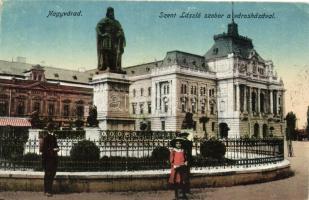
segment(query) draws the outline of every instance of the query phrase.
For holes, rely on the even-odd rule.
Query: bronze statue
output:
[[[115,19],[114,14],[114,9],[111,7],[107,8],[106,17],[100,20],[96,27],[97,39],[97,43],[98,65],[98,71],[107,71],[117,73],[124,73],[121,68],[121,57],[124,51],[125,43],[125,38],[123,30],[120,23]]]

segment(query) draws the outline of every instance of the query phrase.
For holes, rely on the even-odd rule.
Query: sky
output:
[[[18,56],[26,57],[28,63],[41,64],[62,68],[75,69],[95,69],[97,64],[96,49],[96,38],[95,27],[99,20],[105,16],[107,7],[112,6],[115,11],[115,17],[121,24],[124,30],[127,44],[123,57],[123,67],[150,62],[163,59],[167,51],[178,50],[200,55],[204,55],[212,45],[214,35],[227,31],[227,24],[232,20],[226,17],[231,11],[231,3],[227,2],[155,2],[147,1],[143,2],[101,1],[4,1],[0,3],[0,59],[12,61]],[[270,19],[235,19],[239,29],[239,33],[252,39],[256,50],[265,60],[272,60],[279,76],[283,79],[286,90],[286,112],[292,111],[296,113],[299,129],[305,125],[307,108],[309,104],[309,94],[307,90],[309,84],[309,4],[305,3],[235,2],[234,7],[234,14],[265,13],[275,16]],[[47,17],[50,11],[57,12],[71,11],[76,12],[81,12],[81,16]],[[202,18],[183,19],[179,17],[183,12],[202,13]],[[224,14],[223,18],[203,18],[203,14],[216,14]],[[176,18],[160,18],[161,11],[165,14],[176,14]]]

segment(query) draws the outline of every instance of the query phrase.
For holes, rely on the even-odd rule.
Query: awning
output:
[[[21,127],[31,127],[31,124],[28,119],[24,118],[18,118],[11,117],[7,118],[0,118],[0,126],[4,126]]]

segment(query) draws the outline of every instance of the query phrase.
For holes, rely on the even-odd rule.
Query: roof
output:
[[[250,38],[242,36],[238,34],[238,27],[236,23],[233,22],[228,25],[228,32],[226,33],[219,34],[214,36],[214,40],[215,42],[211,48],[209,49],[205,55],[205,57],[207,61],[213,59],[225,57],[229,56],[227,55],[233,53],[235,53],[233,54],[242,58],[248,59],[254,55],[258,60],[259,61],[263,61],[262,57],[260,57],[258,53],[254,50],[254,47]]]
[[[133,76],[149,74],[153,68],[160,66],[161,66],[163,61],[162,60],[160,61],[151,62],[147,63],[138,65],[130,66],[123,68],[124,71],[126,71],[128,76]]]
[[[163,64],[164,66],[168,66],[172,64],[176,64],[182,67],[186,67],[196,69],[203,70],[207,70],[207,63],[205,63],[205,58],[202,56],[194,54],[176,50],[174,51],[167,52],[166,56],[164,59]]]
[[[205,59],[203,56],[185,52],[177,50],[173,50],[175,51],[171,51],[167,52],[165,58],[162,60],[143,64],[131,66],[124,68],[124,69],[130,77],[131,76],[150,74],[152,68],[159,67],[161,67],[173,65],[179,65],[179,66],[191,68],[203,70],[207,70],[208,68],[206,62],[205,64]]]
[[[53,67],[45,66],[41,66],[44,71],[46,79],[51,80],[57,80],[66,82],[81,83],[89,83],[89,79],[91,78],[93,74],[89,71],[82,72],[75,70],[64,69]],[[37,69],[39,65],[33,65],[28,63],[14,62],[0,60],[0,74],[15,76],[25,76],[24,72],[26,72],[32,69],[33,67]]]
[[[79,87],[77,91],[75,86],[64,85],[60,85],[57,83],[52,83],[44,81],[26,80],[15,79],[13,80],[4,79],[0,79],[0,87],[8,87],[22,89],[31,89],[49,91],[49,90],[60,91],[67,94],[72,93],[76,93],[81,94],[90,95],[92,94],[92,90],[91,88]]]
[[[0,117],[0,126],[5,126],[22,127],[31,127],[31,124],[28,119],[24,118],[8,117]]]

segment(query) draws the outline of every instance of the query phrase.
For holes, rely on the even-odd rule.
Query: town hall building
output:
[[[228,26],[227,33],[215,35],[213,46],[202,56],[179,51],[168,51],[164,60],[125,68],[128,76],[132,83],[130,87],[130,114],[135,120],[135,130],[144,122],[150,125],[152,130],[180,130],[182,122],[187,112],[192,112],[196,131],[200,137],[206,132],[211,136],[226,137],[243,137],[247,136],[264,137],[272,135],[281,135],[284,131],[284,86],[282,80],[277,77],[272,61],[264,60],[256,51],[250,38],[239,35],[237,24],[233,21]],[[201,121],[202,116],[209,119],[205,127]]]

